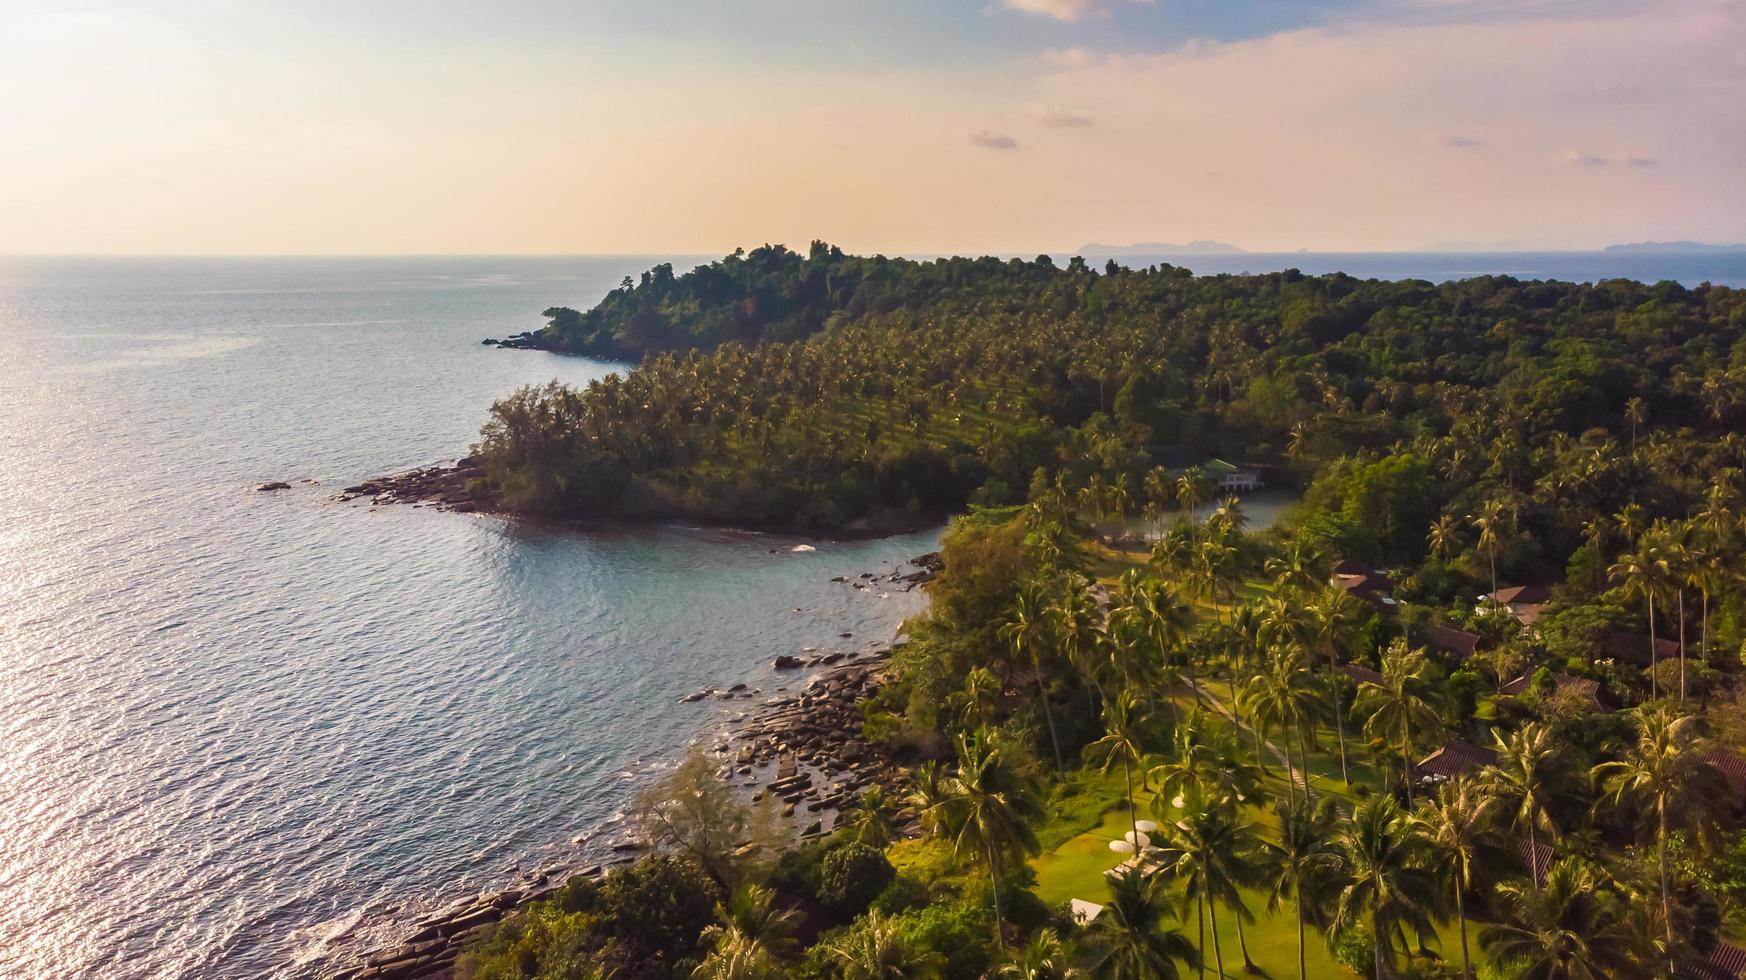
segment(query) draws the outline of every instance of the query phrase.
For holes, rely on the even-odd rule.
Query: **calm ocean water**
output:
[[[571,839],[613,816],[641,773],[720,720],[720,706],[675,704],[684,693],[743,680],[772,688],[771,657],[804,647],[886,640],[920,597],[870,594],[828,584],[829,577],[884,568],[933,547],[932,533],[790,553],[787,539],[677,527],[559,531],[417,509],[332,504],[330,494],[365,477],[455,456],[472,440],[490,402],[524,382],[598,378],[607,364],[481,347],[478,339],[537,327],[546,305],[582,306],[656,259],[618,258],[226,259],[0,259],[0,814],[0,977],[206,978],[304,974],[334,955],[388,937],[413,911],[576,855]],[[1175,261],[1201,271],[1280,268],[1442,278],[1487,270],[1575,278],[1609,275],[1746,283],[1741,261],[1638,256],[1623,273],[1577,258],[1297,255],[1275,266],[1254,255]],[[283,478],[293,491],[251,493],[254,484]]]
[[[0,260],[0,878],[0,977],[246,977],[307,972],[324,956],[382,935],[411,908],[507,882],[520,869],[575,856],[570,840],[612,816],[648,765],[668,758],[726,709],[675,701],[708,685],[780,683],[767,664],[778,653],[888,639],[920,594],[877,597],[826,580],[888,566],[932,548],[932,534],[790,552],[791,540],[672,527],[587,533],[530,529],[487,518],[329,502],[336,490],[371,475],[457,455],[473,439],[491,401],[523,382],[596,378],[607,365],[478,345],[479,338],[535,327],[549,304],[585,304],[651,260],[647,259]],[[251,493],[254,484],[283,478],[296,488],[283,494]]]

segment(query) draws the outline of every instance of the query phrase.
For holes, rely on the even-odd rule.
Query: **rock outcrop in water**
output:
[[[376,478],[345,488],[335,499],[344,503],[366,497],[372,498],[372,503],[425,505],[459,513],[499,511],[499,503],[483,471],[471,457],[463,457],[450,466],[434,466]]]

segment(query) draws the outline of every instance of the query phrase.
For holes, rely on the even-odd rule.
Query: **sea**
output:
[[[938,530],[869,541],[839,541],[680,525],[558,527],[333,498],[361,479],[464,455],[495,400],[526,383],[586,383],[624,366],[479,343],[539,326],[549,305],[587,306],[622,279],[664,260],[686,269],[698,257],[0,258],[0,978],[304,978],[395,937],[421,912],[545,867],[574,867],[604,853],[630,794],[748,702],[680,702],[698,690],[748,682],[765,695],[797,681],[769,667],[776,654],[886,644],[926,602],[918,592],[854,589],[830,579],[889,570],[937,545]],[[1746,259],[1678,256],[1322,256],[1169,258],[1200,272],[1341,269],[1360,276],[1448,278],[1487,272],[1550,278],[1628,277],[1746,285]]]

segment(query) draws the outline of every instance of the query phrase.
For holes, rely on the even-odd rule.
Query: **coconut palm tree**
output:
[[[944,960],[939,953],[919,949],[904,938],[898,920],[874,910],[853,927],[838,941],[825,947],[826,956],[837,968],[837,975],[844,980],[933,980],[940,975]]]
[[[1649,670],[1651,681],[1651,698],[1658,697],[1656,662],[1656,600],[1664,591],[1670,573],[1666,557],[1654,536],[1646,534],[1634,545],[1633,549],[1622,554],[1608,570],[1608,577],[1618,584],[1627,598],[1640,598],[1646,603],[1649,634]]]
[[[995,968],[992,975],[1002,980],[1066,980],[1079,974],[1074,966],[1075,952],[1073,946],[1062,938],[1054,929],[1044,928],[1033,933],[1024,945],[1013,951],[1009,960]]]
[[[1211,726],[1204,709],[1197,706],[1184,717],[1174,733],[1171,755],[1148,772],[1148,778],[1158,784],[1157,801],[1167,801],[1197,793],[1206,796],[1229,795],[1241,801],[1255,794],[1261,777],[1257,767],[1246,756],[1244,748],[1229,731]]]
[[[1332,927],[1336,933],[1367,923],[1373,934],[1376,977],[1386,977],[1395,948],[1405,946],[1409,928],[1421,938],[1432,930],[1431,916],[1437,905],[1435,876],[1431,868],[1434,857],[1429,842],[1390,795],[1377,794],[1358,805],[1340,838],[1347,880],[1336,897]]]
[[[1442,514],[1431,524],[1428,535],[1428,541],[1431,554],[1445,560],[1459,547],[1459,525],[1453,515]]]
[[[1294,791],[1300,775],[1306,799],[1310,792],[1304,729],[1321,709],[1322,701],[1313,676],[1303,662],[1300,650],[1289,646],[1275,646],[1261,673],[1254,675],[1245,686],[1238,700],[1239,706],[1249,715],[1251,724],[1263,733],[1275,727],[1286,733],[1287,768],[1294,770],[1287,773],[1288,791]],[[1293,740],[1297,744],[1298,763],[1291,765],[1290,754]]]
[[[1397,638],[1383,656],[1380,682],[1367,681],[1360,685],[1353,710],[1364,717],[1364,732],[1383,742],[1395,741],[1400,751],[1402,780],[1406,787],[1408,806],[1412,804],[1413,790],[1411,776],[1413,733],[1441,729],[1442,720],[1431,681],[1432,667],[1423,650],[1409,650],[1404,639]]]
[[[1623,926],[1616,907],[1603,890],[1601,880],[1592,867],[1580,859],[1564,857],[1547,868],[1545,888],[1526,887],[1517,883],[1505,883],[1497,889],[1504,917],[1481,931],[1478,944],[1511,976],[1532,980],[1606,980],[1613,977],[1650,976],[1640,945]]]
[[[1161,925],[1169,907],[1159,889],[1154,888],[1139,872],[1135,871],[1110,880],[1110,900],[1085,931],[1083,944],[1088,960],[1090,975],[1098,980],[1178,980],[1180,973],[1176,962],[1181,961],[1194,968],[1202,965],[1199,951],[1179,930]]]
[[[1344,727],[1346,717],[1345,692],[1350,681],[1338,668],[1354,639],[1358,614],[1357,601],[1344,591],[1332,588],[1325,588],[1305,605],[1306,631],[1312,656],[1324,660],[1323,683],[1326,704],[1335,721],[1339,750],[1342,780],[1347,787],[1351,785],[1347,761]]]
[[[983,732],[958,736],[957,771],[943,781],[943,797],[933,807],[937,811],[933,824],[950,838],[956,858],[985,864],[990,874],[997,942],[1004,946],[999,889],[1002,868],[1008,860],[1020,860],[1039,851],[1032,825],[1044,815],[1039,786],[1007,745]]]
[[[1261,841],[1252,822],[1242,815],[1236,798],[1226,795],[1213,796],[1192,790],[1182,796],[1173,814],[1161,805],[1158,814],[1161,824],[1154,852],[1160,875],[1180,887],[1185,902],[1196,901],[1197,916],[1210,915],[1221,905],[1232,913],[1238,928],[1245,964],[1253,972],[1242,934],[1242,923],[1255,920],[1244,900],[1243,889],[1258,882]],[[1210,923],[1217,973],[1222,977],[1225,973],[1217,920],[1215,916]]]
[[[1641,823],[1655,835],[1665,939],[1672,946],[1672,909],[1667,850],[1669,832],[1687,829],[1705,835],[1713,828],[1724,801],[1729,798],[1728,787],[1720,772],[1700,755],[1701,720],[1696,716],[1680,716],[1664,709],[1650,708],[1637,713],[1638,738],[1621,759],[1600,764],[1592,771],[1616,803],[1631,805],[1645,818]]]
[[[1006,621],[999,629],[999,638],[1011,647],[1015,656],[1029,661],[1036,679],[1038,696],[1049,732],[1057,771],[1064,769],[1059,739],[1044,679],[1043,658],[1052,629],[1051,614],[1046,586],[1039,580],[1030,577],[1020,584]]]
[[[1323,799],[1313,803],[1307,799],[1290,801],[1278,807],[1279,824],[1279,842],[1266,844],[1260,865],[1263,870],[1262,882],[1267,892],[1267,911],[1276,915],[1288,900],[1293,903],[1297,930],[1298,971],[1300,980],[1306,977],[1304,936],[1306,920],[1321,920],[1320,904],[1327,899],[1330,884],[1338,880],[1344,858],[1334,836],[1339,817],[1331,800]]]
[[[1438,792],[1412,814],[1414,821],[1440,859],[1440,870],[1454,896],[1461,943],[1463,977],[1472,977],[1465,902],[1465,892],[1472,887],[1474,866],[1490,864],[1499,859],[1502,849],[1493,825],[1498,799],[1487,794],[1471,778],[1456,778],[1438,787]]]
[[[1469,521],[1478,532],[1478,546],[1487,553],[1490,571],[1491,589],[1492,595],[1496,594],[1498,587],[1497,583],[1496,560],[1497,551],[1501,543],[1504,529],[1504,516],[1502,503],[1493,499],[1487,501],[1478,513],[1469,517]]]
[[[1327,570],[1319,550],[1311,543],[1298,539],[1292,539],[1276,555],[1267,559],[1263,566],[1264,572],[1272,578],[1276,589],[1281,591],[1292,590],[1309,593],[1325,585],[1327,581]]]
[[[876,783],[863,790],[855,802],[843,815],[842,824],[856,840],[871,847],[882,850],[896,838],[895,807],[884,789]]]
[[[1196,509],[1208,499],[1207,485],[1208,481],[1204,469],[1197,465],[1187,468],[1179,477],[1176,484],[1176,496],[1178,504],[1187,514],[1191,536],[1195,534],[1195,528],[1198,523]]]
[[[1130,691],[1103,703],[1104,736],[1084,747],[1083,754],[1088,765],[1094,765],[1105,775],[1119,764],[1123,772],[1126,785],[1126,799],[1132,832],[1137,845],[1139,835],[1134,794],[1134,769],[1140,766],[1151,749],[1154,737],[1150,703],[1136,692]]]
[[[705,957],[691,972],[692,980],[783,980],[786,974],[765,948],[739,934],[728,934],[718,940]]]
[[[1556,738],[1550,726],[1540,722],[1530,722],[1513,734],[1494,733],[1497,762],[1480,773],[1481,785],[1498,799],[1501,812],[1515,830],[1528,835],[1530,863],[1539,862],[1539,838],[1542,833],[1554,838],[1559,831],[1553,813],[1553,804],[1571,785],[1571,776],[1564,747]],[[1529,867],[1530,880],[1537,880],[1539,868]]]
[[[1641,397],[1633,396],[1627,401],[1625,409],[1625,417],[1630,426],[1630,451],[1635,454],[1637,447],[1637,428],[1647,420],[1647,410],[1645,402]]]

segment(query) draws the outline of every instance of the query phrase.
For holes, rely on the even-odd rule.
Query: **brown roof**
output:
[[[1460,739],[1450,738],[1438,749],[1413,766],[1414,777],[1422,781],[1449,779],[1496,763],[1498,757],[1494,751]]]
[[[1333,586],[1344,590],[1355,597],[1379,604],[1391,604],[1393,600],[1387,600],[1395,585],[1389,577],[1380,573],[1372,573],[1367,575],[1334,575],[1330,581]]]
[[[1366,576],[1376,574],[1375,570],[1366,564],[1353,559],[1347,558],[1338,560],[1331,566],[1330,574],[1334,576],[1344,576],[1349,575]]]
[[[1703,760],[1719,771],[1728,782],[1736,797],[1746,796],[1746,757],[1725,750],[1711,753]]]
[[[1551,589],[1547,586],[1540,583],[1502,588],[1491,594],[1490,598],[1499,603],[1508,605],[1525,604],[1540,604],[1549,601],[1551,597]]]
[[[1545,605],[1538,603],[1528,604],[1518,603],[1511,607],[1514,616],[1523,626],[1534,626],[1541,619]]]
[[[1554,848],[1548,844],[1523,838],[1516,838],[1513,843],[1516,856],[1524,868],[1530,869],[1536,887],[1545,887],[1547,871],[1554,855]]]
[[[1353,664],[1343,664],[1338,668],[1356,683],[1363,683],[1367,682],[1380,684],[1383,676],[1378,672],[1369,668]]]
[[[1555,686],[1554,695],[1570,695],[1583,699],[1590,707],[1603,710],[1605,706],[1600,699],[1600,682],[1591,678],[1581,678],[1561,673],[1551,675]],[[1508,695],[1519,695],[1529,690],[1532,683],[1532,673],[1527,673],[1501,686],[1500,693]]]
[[[1678,975],[1693,980],[1739,980],[1746,977],[1746,949],[1718,940],[1708,952],[1700,957],[1690,957],[1679,964]]]
[[[1646,664],[1650,638],[1645,634],[1614,632],[1604,635],[1601,641],[1601,654],[1606,657],[1640,665]],[[1657,637],[1654,646],[1656,661],[1677,658],[1680,645],[1674,640]]]
[[[1461,659],[1472,656],[1484,640],[1480,635],[1449,626],[1440,624],[1430,626],[1426,631],[1426,637],[1432,644]]]

